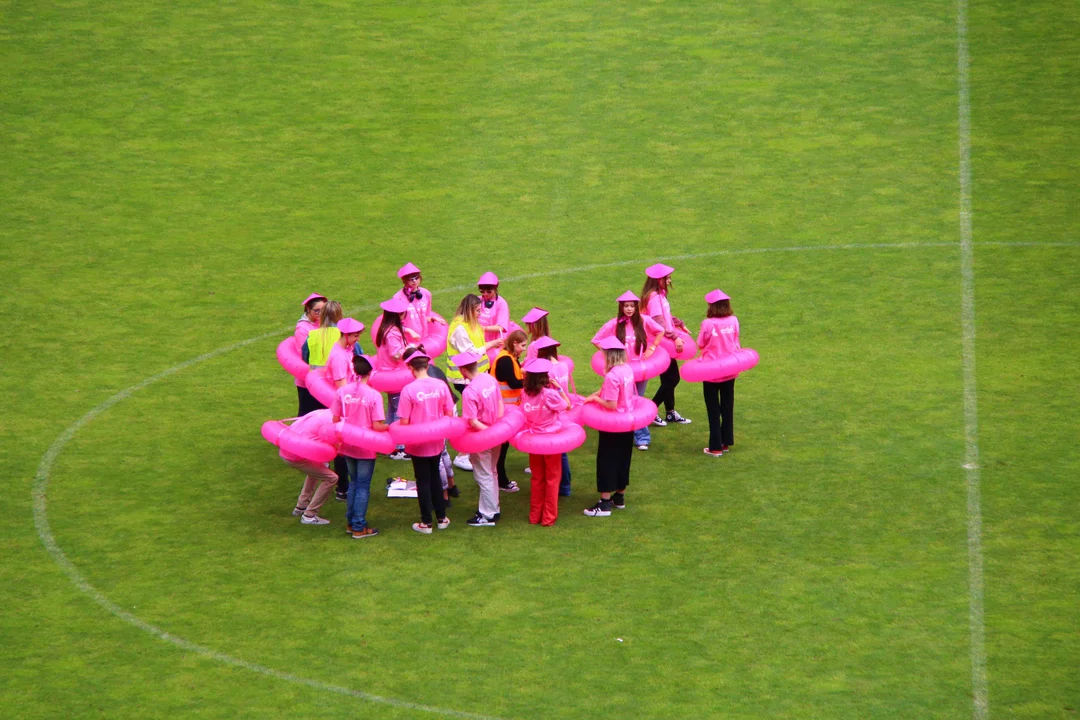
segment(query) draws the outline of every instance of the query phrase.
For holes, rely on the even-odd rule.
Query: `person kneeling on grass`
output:
[[[347,424],[382,432],[388,429],[386,422],[381,394],[367,384],[373,367],[369,359],[363,356],[353,356],[352,365],[356,378],[338,389],[336,397],[330,408],[335,423],[343,420]],[[346,516],[348,525],[347,530],[355,540],[379,535],[379,529],[368,526],[366,516],[370,495],[370,483],[374,472],[376,452],[343,443],[339,452],[345,456],[350,482],[348,491]]]
[[[402,426],[433,421],[445,416],[450,417],[454,412],[454,400],[447,384],[428,376],[430,357],[423,353],[419,352],[410,356],[407,362],[415,379],[402,390],[398,408],[398,418]],[[411,526],[414,531],[425,534],[432,534],[433,512],[439,529],[446,529],[449,525],[439,472],[440,456],[444,449],[444,440],[436,440],[428,442],[406,444],[405,451],[412,459],[416,481],[417,495],[422,521]]]

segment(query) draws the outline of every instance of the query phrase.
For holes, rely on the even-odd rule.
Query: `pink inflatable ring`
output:
[[[656,417],[657,407],[652,401],[644,397],[636,396],[633,402],[633,407],[632,411],[618,410],[607,410],[595,403],[588,403],[583,406],[581,412],[582,421],[586,426],[605,432],[627,432],[646,427]]]
[[[296,338],[291,335],[282,341],[277,347],[276,354],[278,360],[282,367],[294,377],[303,386],[309,370],[308,364],[303,359],[296,345]]]
[[[576,393],[568,393],[572,407],[561,417],[565,420],[582,426],[581,414],[584,403],[584,396]]]
[[[677,337],[683,340],[683,351],[676,354],[675,343],[672,339],[665,337],[661,339],[660,347],[664,349],[668,352],[669,356],[677,360],[689,360],[695,356],[698,348],[695,339],[683,330],[677,328],[674,332]]]
[[[519,432],[524,425],[525,420],[524,415],[518,407],[513,405],[506,405],[503,417],[484,430],[478,431],[468,429],[462,434],[449,440],[451,445],[457,452],[466,453],[481,452],[501,445]]]
[[[327,442],[337,445],[349,446],[387,455],[393,452],[395,448],[395,444],[389,433],[340,421],[340,423],[322,426],[319,431],[320,438]]]
[[[261,427],[261,434],[268,442],[276,447],[279,445],[279,440],[280,436],[288,427],[283,420],[271,420],[264,423]],[[294,420],[297,418],[291,418],[288,420]]]
[[[306,386],[314,398],[327,408],[332,404],[336,397],[337,389],[325,375],[325,368],[316,368],[310,370],[305,380]]]
[[[427,422],[402,426],[397,420],[389,426],[389,433],[395,443],[400,445],[432,442],[456,438],[463,434],[467,430],[463,418],[453,417],[443,417],[436,420]]]
[[[681,378],[689,382],[716,382],[731,378],[756,366],[759,361],[759,355],[754,349],[744,348],[715,360],[703,360],[699,358],[686,362],[680,369]]]
[[[402,367],[390,370],[373,370],[369,380],[369,385],[376,390],[380,392],[392,393],[400,393],[407,384],[413,381],[414,378],[410,369],[407,365],[403,365]]]
[[[628,365],[634,373],[634,382],[640,382],[658,376],[666,370],[670,363],[670,355],[660,346],[648,358],[628,361]],[[591,367],[596,374],[602,376],[606,375],[605,364],[605,354],[603,350],[599,350],[591,357]]]
[[[510,444],[519,451],[525,453],[543,455],[553,455],[569,452],[581,446],[586,438],[585,430],[579,425],[564,421],[560,430],[546,433],[536,433],[527,429],[523,429],[510,439]]]
[[[438,322],[430,323],[425,334],[420,342],[424,347],[425,353],[431,358],[435,358],[444,353],[447,346],[448,326],[443,318],[435,313],[431,313],[431,317],[437,318]],[[372,324],[370,336],[374,346],[378,331],[381,325],[382,315],[380,314]],[[415,344],[406,340],[407,347]]]

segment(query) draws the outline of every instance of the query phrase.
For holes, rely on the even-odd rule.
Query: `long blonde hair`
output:
[[[319,329],[313,330],[309,337],[309,343],[311,337],[314,336],[319,344],[319,348],[323,357],[328,356],[330,348],[336,341],[330,341],[329,334],[326,330],[331,327],[336,327],[337,323],[341,321],[343,316],[343,311],[340,303],[334,300],[328,300],[323,307],[319,314]]]
[[[475,329],[479,324],[479,308],[482,300],[476,295],[469,293],[460,301],[455,314],[455,319],[460,319],[465,324]]]
[[[604,349],[605,359],[605,372],[609,372],[614,367],[618,365],[625,364],[627,361],[627,354],[625,350],[621,349]]]

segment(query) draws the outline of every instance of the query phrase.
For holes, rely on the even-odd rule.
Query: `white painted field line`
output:
[[[965,429],[965,454],[963,466],[967,484],[967,537],[969,572],[969,617],[971,674],[974,720],[989,720],[989,705],[985,642],[983,557],[982,542],[981,483],[979,448],[976,361],[976,330],[973,245],[972,236],[971,166],[969,56],[967,37],[967,0],[957,0],[957,44],[960,254],[962,294],[961,307],[964,419]]]

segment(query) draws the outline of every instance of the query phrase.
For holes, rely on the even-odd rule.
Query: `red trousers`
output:
[[[555,523],[558,513],[558,492],[561,479],[562,467],[560,454],[546,455],[529,454],[529,461],[531,472],[530,523],[550,526]]]

